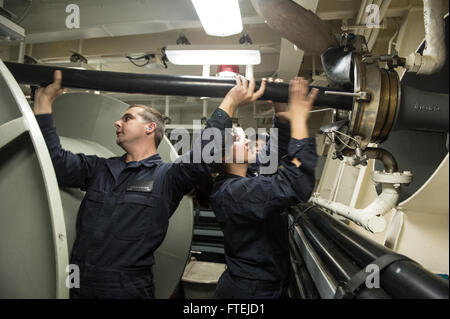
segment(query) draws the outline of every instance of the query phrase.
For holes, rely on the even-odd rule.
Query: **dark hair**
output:
[[[155,141],[156,147],[158,147],[163,138],[165,130],[164,121],[164,119],[160,112],[155,109],[145,105],[137,104],[136,104],[129,106],[128,109],[135,107],[139,107],[143,110],[139,113],[142,118],[147,122],[153,122],[156,124],[155,137]]]

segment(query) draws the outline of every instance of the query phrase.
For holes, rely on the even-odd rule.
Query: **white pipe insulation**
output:
[[[425,33],[426,47],[422,55],[418,53],[411,53],[407,58],[405,68],[410,72],[415,72],[423,75],[428,74],[432,74],[440,70],[444,66],[446,57],[445,33],[445,29],[443,15],[443,0],[423,0],[424,4],[424,19]]]
[[[392,184],[383,184],[383,189],[381,194],[370,204],[366,208],[360,209],[352,208],[341,203],[330,201],[317,197],[312,197],[310,201],[335,213],[349,219],[373,233],[379,233],[384,231],[386,227],[386,221],[383,215],[391,211],[397,204],[399,197],[399,189],[394,187]]]
[[[383,215],[388,214],[397,204],[399,199],[401,184],[409,184],[412,180],[412,173],[408,171],[402,173],[398,172],[393,173],[374,171],[372,174],[372,180],[376,183],[382,183],[382,192],[377,196],[375,200],[366,207],[361,209],[357,209],[346,205],[319,197],[316,193],[310,200],[311,202],[329,210],[332,212],[351,220],[357,224],[363,227],[367,230],[373,233],[379,233],[384,231],[386,227],[386,221]]]

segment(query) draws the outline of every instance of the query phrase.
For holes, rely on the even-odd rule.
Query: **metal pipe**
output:
[[[311,202],[353,221],[355,223],[363,227],[367,230],[373,233],[379,233],[384,231],[386,226],[386,221],[384,215],[392,210],[397,205],[400,194],[400,185],[410,183],[412,176],[411,172],[405,172],[404,176],[397,172],[398,168],[396,161],[392,154],[385,150],[380,148],[367,148],[364,152],[364,155],[360,149],[353,150],[351,149],[345,149],[342,153],[346,156],[351,156],[356,154],[360,157],[365,156],[367,158],[377,159],[382,161],[385,168],[385,172],[376,172],[372,173],[372,180],[377,183],[382,182],[382,192],[370,204],[363,208],[358,209],[335,201],[335,199],[329,200],[322,198],[317,194],[310,199]]]
[[[361,270],[351,261],[349,257],[342,252],[333,242],[325,237],[309,220],[305,215],[298,217],[299,225],[313,246],[329,269],[330,274],[334,276],[339,282],[347,283],[354,275]],[[371,288],[363,287],[355,298],[360,299],[390,299],[389,295],[381,288]],[[301,213],[297,208],[293,208],[297,213]]]
[[[388,55],[391,55],[392,53],[392,45],[394,44],[396,45],[396,43],[394,43],[395,38],[396,39],[399,33],[398,29],[395,33],[390,39],[388,43]]]
[[[383,288],[388,294],[394,298],[441,299],[449,299],[449,282],[425,269],[413,261],[409,260],[402,260],[392,264],[384,269],[381,273],[380,283]],[[352,257],[361,267],[364,267],[383,255],[394,253],[391,250],[369,239],[362,236],[347,226],[330,216],[322,210],[316,207],[314,207],[305,212],[316,227],[320,229],[332,240]],[[302,205],[302,209],[308,207],[308,205]]]
[[[365,10],[367,6],[367,0],[362,0],[358,13],[356,20],[356,25],[360,25],[362,20],[362,18],[365,12]]]
[[[383,215],[392,210],[397,203],[399,196],[399,191],[389,184],[383,184],[383,191],[373,202],[363,209],[357,209],[338,202],[328,200],[318,197],[311,197],[311,202],[329,210],[332,212],[351,220],[356,224],[363,227],[367,230],[373,233],[380,233],[384,231],[386,227],[386,221]]]
[[[207,99],[203,99],[202,104],[202,117],[206,118],[208,114],[207,112],[208,106],[208,101]]]
[[[395,158],[394,157],[390,152],[384,149],[380,148],[365,148],[364,153],[371,159],[375,159],[380,160],[383,164],[386,172],[390,172],[390,173],[399,171],[398,170],[398,165]]]
[[[364,154],[367,155],[368,158],[373,159],[379,160],[383,163],[385,171],[390,173],[397,172],[398,170],[398,166],[396,161],[393,155],[388,151],[384,149],[380,148],[373,148],[369,147],[364,150]],[[355,155],[355,150],[349,149],[348,148],[343,150],[343,152],[342,152],[344,156],[351,156]]]
[[[25,50],[25,41],[21,41],[19,45],[18,61],[19,63],[23,63],[24,62]]]
[[[417,73],[420,74],[431,74],[437,72],[445,65],[446,57],[445,30],[445,26],[443,16],[443,1],[429,0],[424,0],[424,16],[425,38],[427,45],[423,53],[422,64]]]
[[[138,93],[164,95],[171,95],[205,97],[224,97],[235,84],[235,80],[211,77],[162,75],[129,73],[73,69],[39,65],[29,65],[10,62],[4,62],[19,83],[40,86],[49,85],[53,79],[53,71],[62,69],[63,75],[62,85],[66,87],[129,93]],[[324,94],[324,90],[330,90],[330,88],[311,86],[319,89],[319,94],[315,101],[314,106],[328,106],[340,109],[352,110],[353,105],[353,98],[344,96],[328,96]],[[270,100],[280,102],[288,102],[289,84],[283,83],[267,83],[267,88],[260,100]],[[258,89],[261,82],[257,80],[255,89]]]
[[[445,29],[443,14],[443,1],[439,0],[423,0],[424,6],[424,17],[425,37],[427,45],[422,55],[418,53],[412,53],[407,57],[405,69],[410,72],[417,72],[417,74],[432,74],[439,71],[445,64],[446,58]]]
[[[170,96],[166,96],[165,99],[165,114],[163,114],[167,117],[170,117]]]

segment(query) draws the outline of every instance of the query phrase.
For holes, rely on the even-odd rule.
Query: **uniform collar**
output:
[[[222,181],[232,178],[244,178],[244,177],[237,175],[226,172],[224,173],[222,173],[218,176],[217,177],[215,181],[220,182],[218,181]]]
[[[157,153],[140,161],[133,161],[126,163],[126,167],[136,167],[145,166],[149,168],[150,168],[157,165],[162,163],[162,160],[159,154]],[[122,157],[122,158],[125,163],[126,155],[125,153]]]
[[[158,153],[155,154],[140,161],[125,162],[126,158],[126,154],[120,157],[116,157],[107,159],[106,163],[111,173],[115,179],[117,181],[120,174],[124,169],[132,167],[133,168],[137,168],[143,166],[148,167],[146,168],[151,168],[158,165],[162,163],[162,159]]]

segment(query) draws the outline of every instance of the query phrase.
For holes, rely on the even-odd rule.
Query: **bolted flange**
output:
[[[411,183],[413,176],[413,175],[410,171],[398,172],[390,173],[383,171],[373,171],[371,175],[372,176],[372,180],[377,183],[390,184],[407,184]]]

